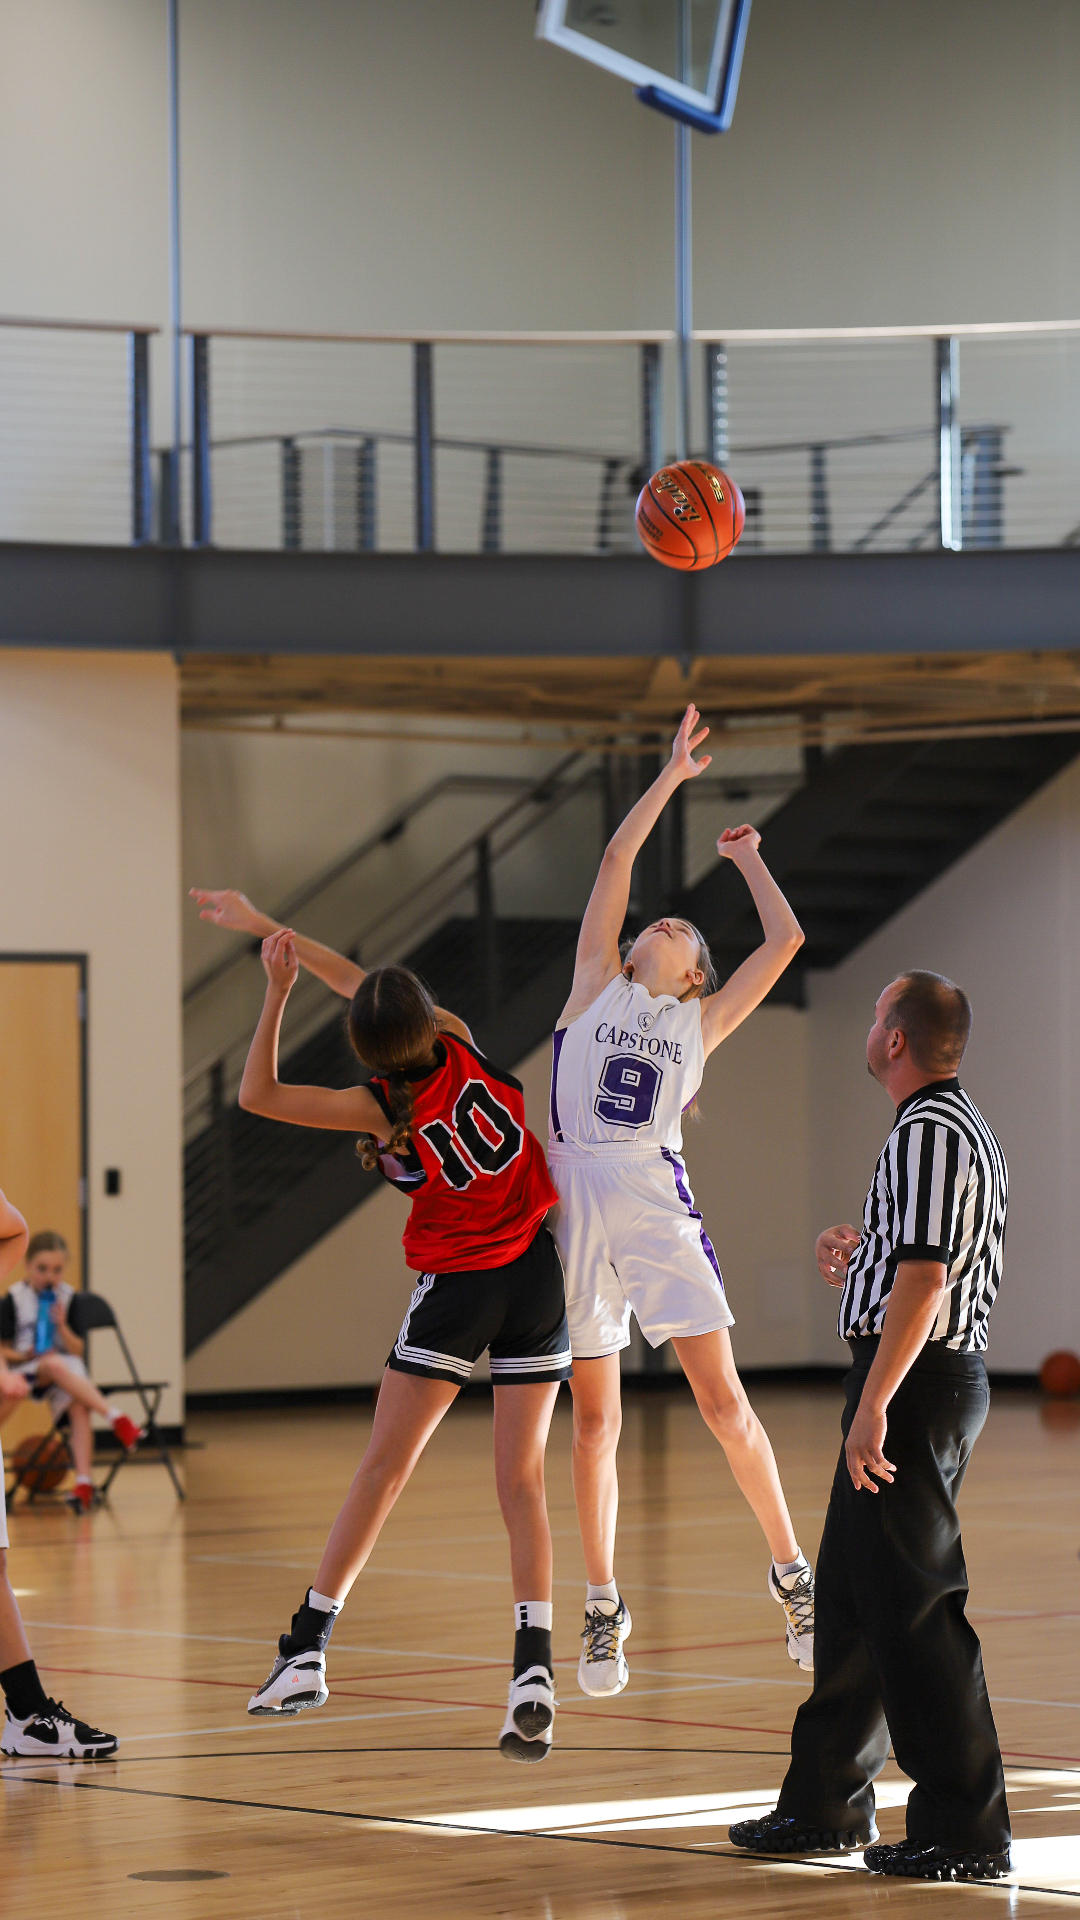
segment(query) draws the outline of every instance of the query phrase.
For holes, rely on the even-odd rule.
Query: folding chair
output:
[[[129,1380],[117,1383],[98,1383],[99,1391],[108,1399],[119,1394],[135,1394],[139,1400],[143,1411],[145,1431],[143,1444],[148,1443],[155,1448],[162,1464],[166,1467],[179,1500],[186,1498],[156,1419],[162,1395],[170,1382],[143,1381],[138,1374],[133,1358],[111,1304],[103,1296],[90,1292],[78,1292],[73,1298],[67,1317],[72,1331],[87,1342],[87,1364],[89,1372],[89,1333],[95,1329],[113,1329],[130,1374]],[[106,1500],[113,1481],[130,1456],[122,1449],[97,1491],[99,1499]]]

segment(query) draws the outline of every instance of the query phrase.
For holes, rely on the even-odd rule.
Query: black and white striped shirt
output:
[[[880,1334],[899,1262],[906,1260],[943,1262],[949,1286],[930,1337],[959,1352],[986,1350],[988,1320],[1000,1283],[1008,1194],[1008,1169],[998,1140],[955,1077],[920,1088],[898,1107],[895,1125],[878,1160],[864,1207],[862,1238],[851,1259],[841,1300],[838,1329],[842,1338]]]

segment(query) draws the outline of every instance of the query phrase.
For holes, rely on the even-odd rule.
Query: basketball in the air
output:
[[[664,565],[681,570],[702,570],[728,557],[742,533],[746,506],[740,489],[721,469],[704,461],[691,459],[663,467],[649,479],[638,498],[636,510],[636,529],[647,552]]]
[[[1039,1372],[1039,1380],[1042,1390],[1048,1395],[1055,1398],[1065,1398],[1080,1392],[1080,1357],[1068,1350],[1056,1350],[1044,1359]]]
[[[30,1467],[21,1483],[28,1492],[36,1493],[48,1492],[58,1487],[70,1470],[70,1460],[66,1446],[60,1435],[54,1433],[45,1438],[39,1433],[25,1438],[16,1446],[9,1459],[9,1465],[19,1472]]]

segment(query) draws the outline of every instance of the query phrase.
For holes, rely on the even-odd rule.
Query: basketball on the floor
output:
[[[43,1445],[41,1434],[27,1436],[20,1442],[9,1457],[7,1464],[19,1472],[31,1462],[40,1447],[41,1451],[34,1465],[20,1483],[30,1492],[48,1492],[58,1487],[70,1470],[70,1462],[65,1444],[61,1437],[54,1432]]]
[[[1042,1390],[1048,1395],[1055,1398],[1065,1398],[1080,1392],[1080,1357],[1068,1350],[1056,1350],[1046,1357],[1040,1367],[1039,1380]]]
[[[664,467],[651,476],[639,496],[636,509],[636,529],[647,552],[664,565],[681,570],[701,570],[718,563],[730,554],[742,533],[746,507],[740,489],[721,469],[705,461],[690,459]]]

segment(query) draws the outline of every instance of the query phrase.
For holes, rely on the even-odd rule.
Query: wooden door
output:
[[[61,1233],[71,1249],[70,1283],[77,1288],[86,1284],[85,1083],[85,963],[79,956],[0,955],[0,1187],[25,1217],[32,1233],[47,1228]]]

